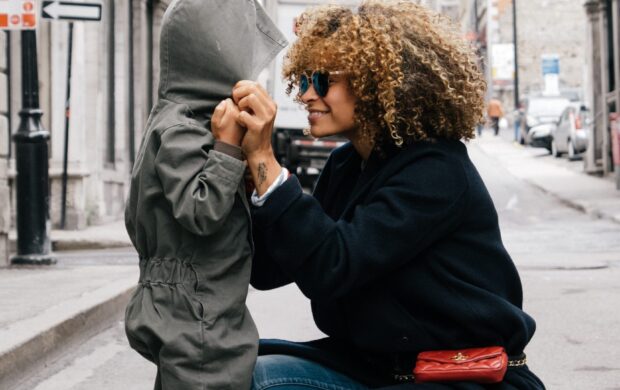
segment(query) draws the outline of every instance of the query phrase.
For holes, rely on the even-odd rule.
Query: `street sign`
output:
[[[56,20],[83,21],[100,21],[102,13],[102,5],[99,3],[81,3],[66,1],[42,1],[42,18]]]
[[[32,30],[36,29],[37,25],[36,1],[32,0],[0,0],[0,30]]]

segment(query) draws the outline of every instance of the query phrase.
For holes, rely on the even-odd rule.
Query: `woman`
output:
[[[521,356],[536,327],[532,318],[522,311],[522,288],[516,268],[503,246],[493,203],[461,140],[469,140],[483,113],[485,85],[469,49],[447,21],[419,5],[402,1],[365,1],[356,11],[337,6],[320,7],[306,12],[301,19],[297,40],[288,53],[283,71],[290,87],[299,86],[298,99],[309,111],[310,134],[318,138],[341,134],[351,141],[331,154],[312,196],[304,194],[298,180],[279,166],[271,150],[271,133],[277,106],[259,85],[242,80],[233,90],[233,98],[241,111],[237,120],[247,131],[242,144],[255,185],[253,218],[255,250],[251,284],[258,289],[272,289],[294,282],[311,301],[315,323],[329,337],[313,342],[262,341],[252,387],[287,389],[313,388],[360,389],[387,387],[482,389],[484,385],[469,382],[417,384],[410,375],[418,352],[501,345],[512,358]],[[517,367],[510,367],[501,383],[493,389],[540,389],[545,387],[521,360]]]

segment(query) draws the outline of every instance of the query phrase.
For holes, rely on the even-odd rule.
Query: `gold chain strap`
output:
[[[525,356],[524,358],[515,360],[509,360],[508,363],[508,367],[518,367],[525,366],[527,362],[527,358]]]

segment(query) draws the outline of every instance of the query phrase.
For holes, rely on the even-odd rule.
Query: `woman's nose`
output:
[[[319,97],[314,88],[312,84],[310,84],[307,90],[301,96],[301,100],[303,103],[307,103],[314,100],[318,99]]]

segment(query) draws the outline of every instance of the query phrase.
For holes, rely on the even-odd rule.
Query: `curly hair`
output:
[[[332,5],[309,8],[298,18],[297,38],[284,59],[283,76],[288,83],[287,94],[299,84],[300,75],[309,70],[346,71],[350,90],[355,97],[355,123],[361,137],[373,142],[376,148],[391,142],[397,146],[441,137],[452,139],[471,139],[474,135],[474,128],[482,119],[486,84],[479,70],[472,48],[461,36],[449,19],[413,2],[401,0],[366,0],[355,10],[344,6]],[[302,96],[296,95],[299,103]]]

